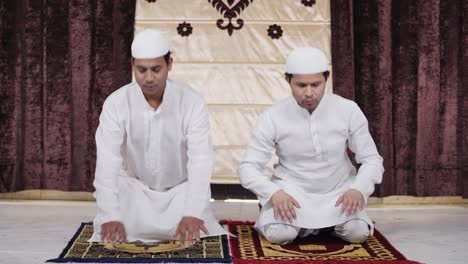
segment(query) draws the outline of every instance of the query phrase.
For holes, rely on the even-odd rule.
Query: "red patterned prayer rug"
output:
[[[319,264],[323,263],[332,264],[418,264],[418,262],[408,260],[390,244],[381,233],[375,230],[374,235],[369,237],[366,242],[359,244],[351,244],[329,234],[310,236],[304,239],[298,238],[292,243],[284,246],[273,244],[269,242],[255,231],[252,222],[223,221],[223,223],[228,225],[229,231],[237,237],[229,237],[233,264],[258,264],[265,263],[302,264],[308,263]]]

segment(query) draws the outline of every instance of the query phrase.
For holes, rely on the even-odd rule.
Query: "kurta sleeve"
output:
[[[213,167],[213,152],[210,138],[209,125],[209,116],[207,107],[204,101],[194,106],[193,110],[189,118],[187,133],[187,153],[188,161],[187,165],[188,177],[188,192],[186,198],[184,213],[184,216],[192,216],[200,219],[204,210],[208,203],[210,191],[210,183]]]
[[[379,154],[368,128],[368,122],[365,116],[359,107],[355,104],[349,120],[349,135],[348,142],[350,150],[354,152],[357,163],[361,164],[356,176],[355,182],[350,187],[358,190],[363,194],[364,200],[367,204],[367,199],[374,191],[374,185],[381,183],[384,170],[382,157]]]
[[[238,173],[240,177],[240,181],[243,187],[250,190],[256,194],[261,204],[264,205],[268,202],[273,194],[281,188],[273,183],[267,176],[263,174],[267,163],[272,159],[272,152],[275,146],[275,130],[268,112],[264,112],[260,117],[255,128],[239,168]]]
[[[124,141],[125,131],[123,124],[120,124],[117,118],[117,113],[118,109],[107,100],[103,106],[99,121],[99,125],[97,129],[95,139],[96,139],[97,157],[96,164],[95,179],[93,184],[96,190],[94,194],[97,202],[98,214],[101,218],[101,222],[104,223],[111,221],[121,221],[121,215],[119,210],[118,193],[118,178],[123,160],[120,150]]]

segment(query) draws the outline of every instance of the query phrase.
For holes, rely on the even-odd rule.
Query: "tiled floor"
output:
[[[42,263],[48,259],[57,257],[76,230],[81,222],[92,220],[96,210],[94,202],[23,201],[8,201],[2,200],[0,204],[0,263],[20,263],[25,264]],[[407,258],[425,263],[444,264],[463,264],[468,263],[468,207],[453,206],[390,207],[374,207],[368,209],[369,214],[376,223],[376,228],[380,230]],[[257,203],[247,203],[215,201],[213,207],[218,218],[238,220],[255,220],[258,213]]]

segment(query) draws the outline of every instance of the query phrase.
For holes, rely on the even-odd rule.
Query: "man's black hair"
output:
[[[170,59],[171,55],[171,51],[169,51],[164,55],[164,59],[167,65],[169,64]]]
[[[288,82],[290,83],[293,76],[293,74],[287,73],[285,73],[285,77]],[[322,72],[323,76],[325,77],[325,81],[327,81],[328,77],[329,77],[330,73],[329,71],[324,71],[326,72]]]

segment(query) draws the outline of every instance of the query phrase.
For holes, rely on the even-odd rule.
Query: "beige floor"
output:
[[[468,206],[385,206],[368,208],[369,215],[376,222],[376,226],[407,258],[425,263],[444,264],[463,264],[468,263]],[[0,201],[0,263],[20,263],[25,264],[42,263],[47,259],[57,257],[82,221],[91,221],[96,211],[94,202],[26,201]],[[216,201],[212,203],[216,214],[220,218],[239,220],[254,220],[258,213],[257,203],[247,203]]]

